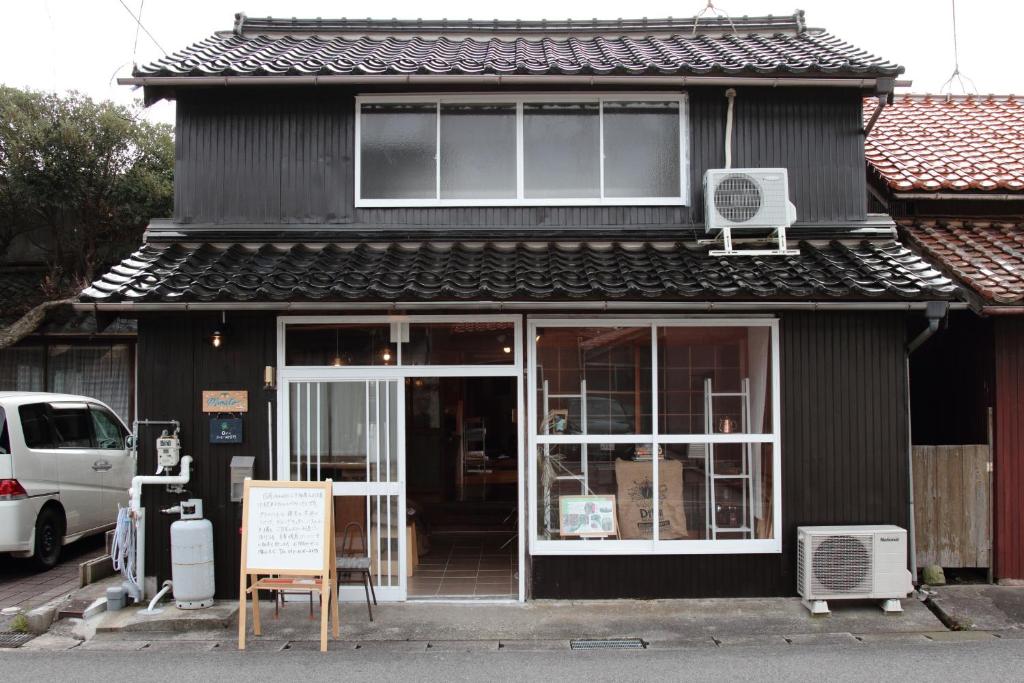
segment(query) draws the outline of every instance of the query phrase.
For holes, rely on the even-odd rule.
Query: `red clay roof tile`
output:
[[[893,105],[885,107],[865,144],[865,157],[870,167],[892,190],[900,192],[1024,192],[1024,102],[1013,96],[958,96],[905,95],[897,97]],[[871,117],[876,105],[875,98],[866,98],[864,110],[865,120]]]
[[[1024,222],[938,219],[930,220],[900,220],[901,230],[930,257],[991,303],[1007,304],[1024,302]]]

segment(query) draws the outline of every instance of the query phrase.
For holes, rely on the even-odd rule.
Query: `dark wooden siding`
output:
[[[799,525],[892,523],[906,528],[908,521],[908,440],[905,397],[905,317],[900,314],[854,313],[801,313],[783,315],[781,324],[783,551],[781,555],[728,555],[588,557],[540,556],[533,558],[532,597],[561,598],[764,596],[795,594],[795,532]]]
[[[994,524],[995,576],[1000,579],[1024,579],[1024,411],[1024,318],[1014,316],[996,319],[994,327],[996,399],[995,403],[994,500]]]
[[[182,452],[194,456],[193,475],[186,494],[173,495],[156,486],[144,486],[143,503],[147,511],[146,574],[157,576],[160,582],[170,577],[170,524],[178,517],[160,514],[160,510],[193,496],[203,499],[205,517],[213,523],[215,540],[216,585],[218,598],[237,598],[238,583],[240,504],[229,502],[230,460],[235,455],[256,456],[256,477],[267,478],[267,399],[262,382],[264,365],[275,365],[274,317],[248,314],[229,314],[225,347],[214,351],[207,338],[218,319],[217,314],[182,314],[157,317],[145,316],[139,320],[138,369],[140,379],[138,395],[140,419],[176,419],[182,422]],[[244,443],[237,445],[209,445],[208,419],[201,411],[201,391],[218,389],[248,390],[250,411],[244,417]],[[156,468],[153,441],[159,433],[143,431],[137,471],[151,474]]]
[[[724,166],[725,90],[718,88],[689,89],[690,155],[690,192],[689,207],[514,207],[354,209],[354,92],[340,88],[292,88],[273,90],[235,88],[206,90],[178,96],[174,219],[184,223],[251,224],[302,223],[408,227],[412,226],[527,227],[680,226],[702,222],[702,178],[705,170]],[[802,222],[825,223],[864,219],[866,195],[859,93],[827,89],[796,89],[738,88],[733,166],[782,166],[790,169],[790,193]]]

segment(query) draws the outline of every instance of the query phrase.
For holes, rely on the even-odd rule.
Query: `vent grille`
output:
[[[733,223],[743,223],[751,220],[756,216],[762,205],[762,190],[758,183],[749,175],[741,174],[732,174],[722,178],[715,188],[714,197],[714,206],[719,215],[726,220]]]
[[[812,536],[810,565],[811,577],[811,595],[872,593],[872,535],[830,535],[828,536]]]
[[[610,638],[606,639],[574,639],[570,640],[570,650],[617,649],[645,649],[647,644],[646,642],[639,638]]]

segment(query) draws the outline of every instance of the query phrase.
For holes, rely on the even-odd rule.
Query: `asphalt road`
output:
[[[581,652],[471,652],[403,653],[385,649],[343,650],[323,654],[313,651],[257,652],[215,651],[182,655],[168,650],[147,652],[85,651],[48,652],[0,651],[0,668],[4,680],[17,681],[188,681],[283,681],[354,680],[379,681],[542,680],[620,681],[647,680],[858,680],[881,681],[1024,680],[1024,640],[1003,639],[973,642],[919,644],[899,641],[843,646],[746,646],[668,650]]]

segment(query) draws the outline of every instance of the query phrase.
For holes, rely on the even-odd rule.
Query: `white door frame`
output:
[[[405,513],[405,379],[419,377],[511,377],[516,379],[517,450],[518,578],[518,601],[526,601],[526,493],[525,430],[524,363],[525,349],[523,336],[524,320],[522,315],[480,314],[457,315],[279,316],[277,320],[277,447],[277,478],[287,480],[291,475],[289,457],[289,385],[294,382],[365,381],[398,380],[397,424],[400,501],[400,515]],[[395,323],[451,323],[504,322],[514,324],[513,362],[506,365],[427,365],[406,366],[401,364],[402,345],[398,344],[396,364],[391,366],[287,366],[285,362],[286,327],[291,324],[378,324]],[[378,599],[406,600],[406,536],[403,532],[399,537],[400,548],[401,594],[378,592]],[[334,486],[335,495],[344,494],[353,484],[336,482]],[[343,586],[342,595],[347,597],[362,589],[353,585],[348,592]]]

